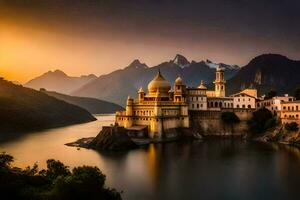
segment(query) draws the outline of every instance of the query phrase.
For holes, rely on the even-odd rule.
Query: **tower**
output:
[[[224,78],[224,69],[219,66],[216,69],[216,78],[214,82],[215,86],[215,96],[218,97],[225,97],[225,86],[226,82]]]
[[[175,81],[174,86],[174,102],[183,102],[184,100],[185,85],[183,85],[183,82],[180,76],[179,75]]]
[[[126,110],[126,118],[124,123],[124,127],[127,128],[131,127],[133,124],[132,116],[133,114],[133,100],[129,95],[127,99]]]
[[[138,96],[139,102],[143,102],[144,101],[145,93],[142,87],[141,87],[138,92]]]

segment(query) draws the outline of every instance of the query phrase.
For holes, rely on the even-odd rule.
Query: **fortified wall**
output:
[[[242,136],[248,133],[248,127],[247,122],[252,116],[253,111],[254,113],[254,109],[221,109],[223,110],[209,111],[190,111],[190,126],[192,130],[201,134],[205,136]],[[240,121],[239,123],[233,124],[227,124],[223,122],[221,118],[222,112],[228,112],[233,112],[239,117]]]

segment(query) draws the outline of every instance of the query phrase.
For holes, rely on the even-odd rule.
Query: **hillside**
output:
[[[264,94],[271,89],[277,90],[279,94],[288,93],[292,94],[296,88],[300,86],[300,80],[299,76],[300,72],[300,61],[292,60],[284,56],[276,54],[263,54],[252,59],[246,66],[242,67],[240,71],[234,77],[227,81],[227,90],[228,94],[234,93],[246,87],[257,88],[259,95]]]
[[[65,102],[38,91],[20,86],[1,79],[0,82],[0,133],[15,131],[28,131],[32,130],[56,127],[73,124],[93,121],[95,118],[87,111],[77,106]]]
[[[116,104],[101,100],[93,98],[81,97],[72,96],[61,94],[56,92],[44,91],[47,95],[52,96],[56,98],[64,101],[68,103],[76,105],[85,109],[91,113],[94,114],[103,114],[114,113],[117,111],[124,110],[124,108]]]
[[[38,90],[41,88],[45,88],[47,90],[52,91],[56,91],[61,93],[68,94],[79,88],[89,82],[97,78],[95,75],[91,74],[91,75],[76,77],[72,77],[59,70],[54,70],[56,71],[50,71],[46,73],[27,82],[24,86]]]
[[[126,103],[126,99],[128,95],[135,97],[137,94],[137,90],[142,86],[146,92],[147,88],[147,85],[157,72],[160,69],[165,78],[172,84],[178,75],[180,75],[188,86],[198,86],[203,79],[207,83],[212,82],[215,77],[215,68],[217,64],[210,61],[202,61],[198,62],[192,61],[188,61],[183,55],[176,55],[175,58],[169,61],[165,62],[153,67],[149,67],[138,60],[133,61],[132,63],[123,69],[115,71],[107,75],[103,75],[88,83],[72,93],[72,95],[79,96],[92,97],[101,99],[123,105]],[[228,79],[235,75],[238,71],[240,67],[233,65],[233,66],[224,64],[220,63],[225,69],[225,78]]]

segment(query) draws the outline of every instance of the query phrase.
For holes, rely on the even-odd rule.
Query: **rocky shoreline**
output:
[[[80,148],[94,149],[100,151],[121,151],[133,149],[154,143],[164,143],[173,142],[181,140],[198,140],[215,138],[219,139],[223,139],[238,138],[251,141],[255,141],[267,143],[276,143],[296,146],[300,147],[300,131],[293,131],[295,132],[288,131],[281,125],[267,131],[263,134],[258,136],[246,134],[238,135],[217,135],[204,135],[190,129],[172,130],[178,133],[172,136],[174,137],[152,138],[132,138],[127,134],[127,130],[123,127],[115,126],[111,126],[103,127],[99,134],[95,137],[82,138],[74,142],[68,143],[64,145]]]
[[[288,131],[281,125],[269,130],[261,136],[260,136],[253,138],[253,140],[263,142],[274,142],[282,144],[291,145],[300,147],[300,132],[298,131]]]

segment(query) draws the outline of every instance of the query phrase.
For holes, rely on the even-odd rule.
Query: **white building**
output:
[[[256,109],[256,99],[258,99],[254,96],[252,96],[242,91],[242,92],[232,95],[230,96],[233,97],[233,108],[236,109],[241,109],[239,108],[246,109]]]

